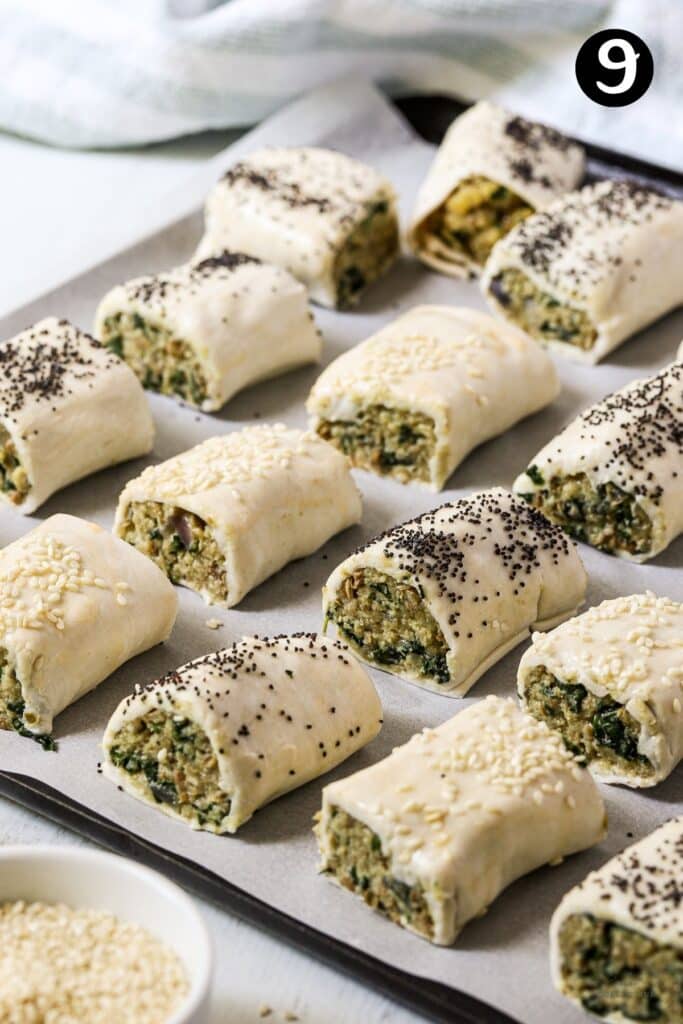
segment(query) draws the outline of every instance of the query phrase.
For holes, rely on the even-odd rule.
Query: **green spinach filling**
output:
[[[23,737],[31,739],[39,744],[44,750],[53,751],[57,749],[57,745],[52,736],[48,734],[36,733],[29,730],[25,722],[25,705],[21,685],[7,659],[7,652],[0,648],[0,729],[14,731]]]
[[[490,293],[504,310],[507,317],[534,338],[542,342],[559,341],[574,345],[583,350],[590,350],[596,342],[597,332],[586,313],[579,309],[562,303],[555,297],[539,288],[519,269],[509,268],[494,276],[489,286]]]
[[[27,473],[21,462],[14,443],[6,430],[0,425],[0,490],[11,503],[18,505],[23,501],[30,490],[31,486]]]
[[[384,914],[396,923],[407,925],[430,939],[433,935],[434,927],[423,889],[419,884],[409,885],[392,875],[388,858],[382,851],[380,837],[359,821],[337,807],[332,807],[327,825],[330,850],[325,872],[333,875],[344,887],[360,895],[368,905]]]
[[[568,749],[588,762],[596,762],[624,773],[640,777],[652,775],[655,770],[649,760],[637,751],[641,726],[623,705],[608,696],[598,697],[581,684],[570,684],[559,680],[544,667],[537,667],[530,675],[525,688],[525,701],[528,711],[561,734]]]
[[[431,418],[420,413],[401,410],[381,405],[369,405],[359,411],[354,420],[322,420],[317,427],[318,434],[346,454],[355,466],[383,475],[390,475],[402,481],[415,479],[425,481],[430,479],[429,464],[435,450],[435,424]]]
[[[598,1016],[620,1013],[629,1020],[660,1022],[664,1024],[683,1024],[683,954],[675,948],[659,944],[638,932],[588,914],[579,914],[568,917],[561,929],[559,938],[562,977],[567,993],[580,1000],[587,1011]]]
[[[182,714],[173,714],[157,709],[127,723],[116,735],[108,755],[113,764],[128,773],[135,781],[136,787],[151,796],[157,803],[168,805],[177,815],[204,828],[217,829],[230,811],[230,798],[220,786],[217,759],[206,733],[196,724]]]
[[[538,466],[532,465],[526,471],[531,480],[541,489],[521,495],[549,519],[563,528],[570,536],[608,553],[627,552],[632,555],[648,554],[652,546],[652,522],[633,495],[611,482],[594,484],[584,473],[553,477],[547,482]]]
[[[399,666],[412,675],[445,684],[451,680],[447,661],[448,647],[442,632],[415,586],[374,569],[367,568],[358,570],[345,579],[336,597],[327,609],[327,618],[335,623],[340,633],[365,659],[382,667]]]
[[[190,404],[200,406],[207,398],[207,383],[203,367],[194,349],[188,342],[174,337],[168,329],[152,322],[136,313],[118,313],[106,318],[104,323],[102,341],[113,353],[127,362],[145,388],[167,395],[175,395]]]
[[[389,201],[382,199],[368,204],[366,215],[352,231],[338,255],[335,266],[336,296],[336,306],[341,309],[351,307],[358,301],[363,290],[383,273],[397,257],[399,249],[399,230],[396,215]]]

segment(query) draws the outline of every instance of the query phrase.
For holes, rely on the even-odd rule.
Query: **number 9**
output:
[[[598,59],[601,66],[610,70],[623,70],[624,73],[621,82],[616,85],[609,85],[597,80],[596,85],[603,92],[609,94],[619,94],[627,92],[634,84],[637,72],[637,62],[640,55],[629,41],[622,39],[614,39],[603,42],[598,51]],[[620,60],[613,60],[610,56],[610,51],[614,48],[619,49],[624,57]]]

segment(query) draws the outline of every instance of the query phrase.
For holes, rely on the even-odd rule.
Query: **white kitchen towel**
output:
[[[545,119],[573,133],[683,169],[683,84],[678,50],[683,33],[683,5],[677,0],[415,0],[143,0],[0,0],[0,127],[56,145],[74,147],[113,147],[153,142],[206,129],[250,125],[307,88],[350,74],[375,80],[394,95],[415,92],[443,92],[473,99],[492,95],[522,113]],[[580,43],[601,26],[628,28],[644,37],[655,55],[654,85],[642,100],[627,109],[602,108],[583,97],[574,80],[573,62]]]

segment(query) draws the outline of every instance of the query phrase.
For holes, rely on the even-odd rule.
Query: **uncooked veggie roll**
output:
[[[339,633],[363,659],[405,679],[445,694],[463,696],[487,669],[528,636],[532,629],[549,629],[574,613],[584,600],[587,578],[575,546],[547,519],[501,488],[490,489],[444,505],[393,528],[357,550],[336,568],[323,589],[324,620],[334,622]]]
[[[104,468],[149,453],[154,441],[154,425],[144,392],[130,369],[92,338],[65,320],[49,317],[0,345],[0,501],[8,502],[22,513],[31,514],[55,492],[75,481]]]
[[[606,832],[606,818],[602,799],[588,771],[580,767],[557,735],[518,710],[511,701],[489,696],[435,729],[425,729],[384,760],[324,788],[322,812],[316,828],[323,872],[398,924],[439,945],[452,945],[465,923],[482,914],[503,889],[521,875],[599,842]]]
[[[551,968],[556,988],[580,1007],[611,1024],[651,1021],[661,1024],[682,1024],[683,1012],[683,818],[671,820],[603,865],[567,894],[555,912],[551,925]]]
[[[456,276],[479,271],[495,243],[518,223],[562,194],[577,187],[584,173],[584,150],[558,132],[544,125],[528,121],[484,100],[476,104],[456,119],[449,128],[419,193],[409,233],[409,241],[416,254],[424,263],[445,274]]]
[[[341,153],[318,148],[268,148],[253,153],[229,169],[208,196],[205,212],[205,232],[197,252],[198,259],[213,256],[225,249],[247,253],[286,268],[309,289],[312,300],[324,306],[343,308],[356,304],[362,292],[393,263],[399,253],[399,233],[394,190],[389,181],[372,168]]]
[[[630,181],[601,181],[558,199],[545,210],[527,219],[496,245],[487,262],[482,277],[482,289],[493,309],[537,339],[575,360],[596,364],[633,334],[682,303],[683,295],[681,275],[672,270],[683,262],[683,203]]]
[[[532,645],[522,657],[518,672],[518,690],[524,708],[560,733],[571,750],[586,760],[594,774],[603,781],[638,787],[652,786],[667,777],[683,757],[683,605],[648,592],[606,601],[548,633],[534,635]]]
[[[104,773],[127,792],[200,830],[235,833],[264,804],[330,770],[369,742],[381,729],[382,707],[370,678],[344,645],[309,633],[271,638],[249,638],[195,660],[127,697],[113,714],[104,735]]]
[[[234,394],[253,383],[283,373],[294,367],[319,360],[322,343],[307,304],[306,289],[285,270],[237,252],[223,252],[199,262],[184,265],[166,273],[138,278],[111,290],[103,299],[97,311],[95,333],[110,350],[125,360],[146,388],[177,397],[206,411],[219,410]]]
[[[56,715],[99,684],[127,660],[168,638],[178,609],[174,589],[155,565],[97,525],[60,513],[0,551],[0,728],[13,729],[51,746],[49,735]]]
[[[635,381],[584,411],[539,452],[528,469],[515,480],[514,490],[575,538],[609,553],[638,562],[652,558],[667,547],[683,529],[683,363],[673,363],[653,377]]]
[[[337,533],[360,520],[362,508],[359,492],[354,484],[345,457],[315,435],[276,424],[256,426],[212,438],[160,464],[149,467],[125,486],[118,503],[114,532],[157,563],[173,582],[198,591],[208,603],[231,607],[259,583],[293,560],[310,554]]]
[[[402,483],[418,481],[438,490],[471,450],[552,401],[559,393],[559,383],[552,362],[531,339],[475,310],[423,305],[410,311],[363,343],[352,348],[328,366],[314,386],[306,406],[318,433],[348,455],[355,466],[397,479]]]

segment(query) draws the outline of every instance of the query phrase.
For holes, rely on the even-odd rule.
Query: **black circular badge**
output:
[[[575,65],[576,78],[581,89],[591,100],[604,106],[619,107],[631,104],[642,97],[652,82],[654,67],[651,51],[642,39],[630,31],[615,28],[602,30],[594,34],[585,41],[578,52]]]

